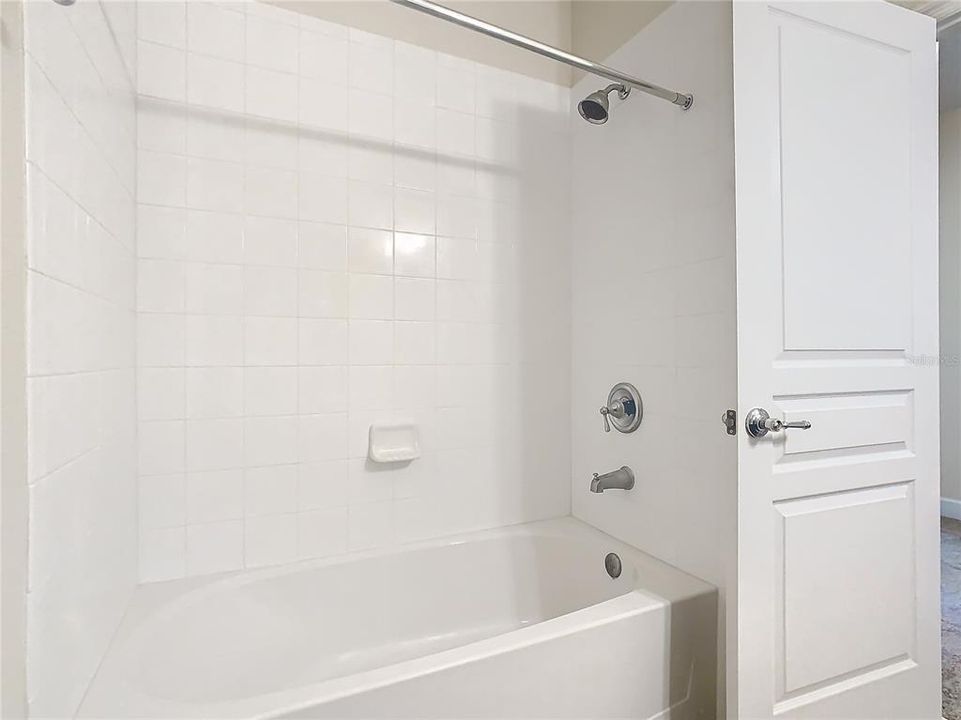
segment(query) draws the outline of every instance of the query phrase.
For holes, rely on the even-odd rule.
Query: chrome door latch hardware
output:
[[[725,425],[727,434],[732,436],[736,434],[737,414],[735,409],[727,409],[722,416],[722,423]]]
[[[753,408],[747,415],[745,419],[745,428],[749,436],[755,438],[760,438],[766,436],[769,432],[776,433],[786,429],[808,429],[812,426],[810,422],[805,420],[800,421],[786,422],[776,418],[772,418],[767,411],[761,408]]]

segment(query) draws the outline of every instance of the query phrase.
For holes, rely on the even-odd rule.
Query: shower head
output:
[[[602,124],[607,122],[609,115],[609,101],[608,96],[610,92],[617,90],[619,99],[624,100],[630,95],[630,88],[622,84],[616,83],[608,86],[604,89],[592,93],[578,103],[579,114],[591,124]]]

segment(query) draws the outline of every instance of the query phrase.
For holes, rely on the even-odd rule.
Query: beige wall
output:
[[[275,4],[324,19],[433,49],[563,85],[570,85],[571,70],[563,65],[482,35],[383,0],[360,0],[351,2],[315,0],[269,0]],[[446,1],[442,3],[454,9],[564,49],[571,47],[571,7],[569,2],[526,0],[515,2],[492,2],[488,0]]]
[[[939,96],[941,113],[956,109],[961,108],[961,23],[939,34]]]
[[[582,0],[571,2],[572,52],[595,61],[601,62],[619,48],[672,4],[673,0],[630,1],[614,0]],[[646,79],[670,85],[664,78],[646,78],[642,68],[619,68],[626,72],[637,74]],[[584,74],[580,71],[574,71],[574,82],[578,81]]]
[[[961,369],[957,361],[961,354],[961,109],[942,113],[940,121],[940,307],[941,354],[945,359],[941,367],[941,490],[942,498],[949,500],[941,510],[948,513],[953,506],[956,515],[961,509]]]
[[[672,4],[672,0],[526,0],[504,2],[493,0],[440,0],[448,7],[596,61],[602,61]],[[397,39],[563,85],[571,85],[582,77],[583,73],[521,49],[383,0],[265,0],[297,11],[378,34],[389,35]],[[627,71],[644,77],[643,68],[623,68]]]
[[[0,53],[0,86],[3,98],[0,107],[0,230],[2,237],[0,252],[0,424],[2,430],[0,437],[0,527],[2,531],[0,562],[0,704],[0,716],[8,718],[25,717],[25,611],[27,523],[25,364],[25,338],[24,133],[22,42],[22,15],[20,2],[0,2],[0,28],[2,32],[2,49]]]

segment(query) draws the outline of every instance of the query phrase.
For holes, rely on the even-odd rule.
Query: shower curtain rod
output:
[[[690,108],[693,102],[693,96],[664,88],[554,47],[468,15],[459,12],[427,0],[390,0],[396,4],[425,13],[432,16],[506,42],[594,75],[618,82],[654,96],[668,101],[686,110]]]

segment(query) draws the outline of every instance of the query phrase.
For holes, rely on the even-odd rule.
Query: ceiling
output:
[[[955,25],[961,23],[961,0],[890,0],[894,3],[933,17],[938,21],[939,32],[942,32]]]

